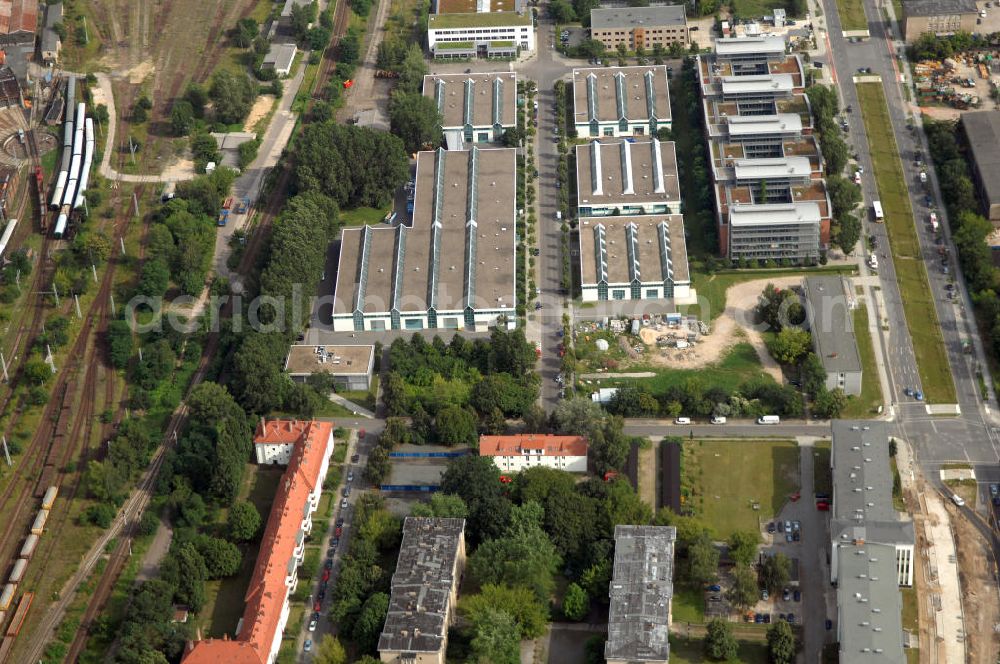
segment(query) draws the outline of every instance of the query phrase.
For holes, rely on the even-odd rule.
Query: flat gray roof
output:
[[[723,94],[762,93],[768,92],[775,93],[791,93],[794,88],[794,82],[792,74],[783,73],[775,74],[721,77],[721,89]]]
[[[652,65],[645,66],[582,68],[573,70],[574,119],[576,124],[587,123],[595,120],[599,122],[617,122],[623,119],[636,123],[647,123],[653,118],[668,123],[671,119],[671,113],[666,65]]]
[[[615,554],[610,593],[610,603],[608,623],[608,638],[605,650],[605,659],[622,659],[634,662],[653,661],[666,661],[669,656],[668,634],[671,619],[672,579],[676,528],[667,526],[648,526],[616,525],[615,530]]]
[[[674,142],[662,142],[654,138],[643,141],[617,138],[594,140],[587,144],[576,146],[578,204],[596,206],[640,204],[654,201],[679,205],[680,197],[675,146]]]
[[[263,61],[264,64],[270,64],[276,69],[289,69],[293,63],[297,50],[295,44],[290,44],[272,43]]]
[[[819,223],[822,217],[819,205],[813,201],[787,204],[736,204],[730,207],[730,225],[735,226],[759,226]]]
[[[811,160],[807,157],[786,157],[782,158],[750,159],[734,159],[734,167],[735,175],[738,180],[751,179],[784,178],[798,179],[810,177],[812,171]]]
[[[374,352],[374,345],[303,345],[297,344],[291,346],[285,365],[285,372],[294,375],[306,375],[316,373],[327,373],[340,376],[367,375],[372,371]]]
[[[685,10],[682,5],[669,5],[653,7],[628,7],[591,9],[591,27],[598,29],[621,28],[643,28],[667,26],[683,26],[687,24]]]
[[[839,573],[837,591],[839,642],[839,663],[844,664],[903,664],[907,661],[903,647],[903,631],[901,621],[902,601],[897,581],[895,548],[890,545],[866,544],[844,548],[839,556]]]
[[[468,124],[474,127],[491,127],[497,124],[508,128],[515,125],[517,99],[516,76],[514,72],[478,73],[439,75],[435,74],[425,75],[423,82],[423,95],[434,99],[443,118],[443,128],[461,128]]]
[[[680,214],[631,217],[584,217],[580,219],[579,232],[581,283],[585,285],[596,284],[603,280],[610,284],[630,283],[634,277],[645,283],[670,281],[676,284],[690,282],[683,218]]]
[[[730,136],[736,137],[746,135],[755,135],[765,133],[786,133],[790,132],[801,133],[803,126],[801,116],[794,113],[779,114],[758,116],[727,116],[726,120]]]
[[[349,314],[358,309],[366,313],[391,312],[394,308],[402,313],[427,311],[433,304],[437,311],[463,311],[469,304],[474,310],[515,309],[515,150],[506,148],[487,149],[475,148],[468,151],[418,152],[412,227],[369,227],[343,229],[333,314]]]
[[[975,0],[903,0],[903,10],[904,16],[934,16],[969,13],[978,14],[979,10]]]
[[[448,625],[449,605],[453,588],[459,581],[461,570],[457,568],[456,561],[464,552],[464,519],[448,518],[406,517],[403,526],[403,535],[396,570],[392,578],[388,613],[377,647],[380,652],[437,652],[444,648]]]
[[[962,114],[961,120],[964,126],[980,178],[989,204],[1000,203],[1000,111],[981,111]]]
[[[777,35],[768,35],[766,36],[724,38],[715,40],[715,51],[717,55],[722,56],[742,54],[750,54],[785,53],[785,38]]]
[[[863,371],[855,337],[852,318],[849,312],[850,302],[855,299],[852,292],[853,288],[845,278],[839,275],[809,276],[803,281],[807,304],[807,312],[813,343],[817,353],[828,373],[855,372]]]

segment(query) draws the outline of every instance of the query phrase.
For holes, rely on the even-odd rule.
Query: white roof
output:
[[[780,133],[793,132],[800,133],[802,129],[802,121],[800,115],[792,113],[752,116],[728,116],[728,132],[732,136],[755,135],[765,133]]]
[[[797,157],[759,159],[739,159],[734,161],[736,180],[771,178],[808,178],[811,173],[811,167],[810,160],[806,157],[797,156]]]
[[[730,208],[730,225],[735,226],[758,226],[804,224],[819,223],[821,219],[820,209],[818,204],[814,202],[802,202],[787,204],[736,204]]]
[[[723,56],[727,55],[765,53],[785,53],[785,41],[784,37],[777,35],[760,36],[716,39],[715,44],[716,53]]]
[[[777,74],[753,76],[731,76],[722,78],[722,90],[723,94],[763,92],[792,92],[794,85],[792,74]]]

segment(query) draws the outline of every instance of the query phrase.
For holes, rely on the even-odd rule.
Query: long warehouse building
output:
[[[412,226],[354,228],[343,231],[334,296],[333,327],[335,331],[454,329],[481,331],[499,324],[513,330],[516,324],[515,149],[473,149],[453,152],[442,150],[418,153]]]

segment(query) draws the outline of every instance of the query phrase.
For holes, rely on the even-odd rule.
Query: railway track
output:
[[[336,7],[334,11],[334,18],[333,35],[323,55],[319,72],[315,80],[311,93],[312,99],[324,99],[326,87],[331,79],[336,68],[337,60],[337,50],[342,37],[346,34],[349,17],[348,10],[348,3],[343,0],[336,0]]]

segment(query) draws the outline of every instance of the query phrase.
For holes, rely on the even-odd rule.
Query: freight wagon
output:
[[[41,509],[36,516],[30,531],[32,534],[41,535],[44,531],[45,524],[49,515],[49,510]]]

